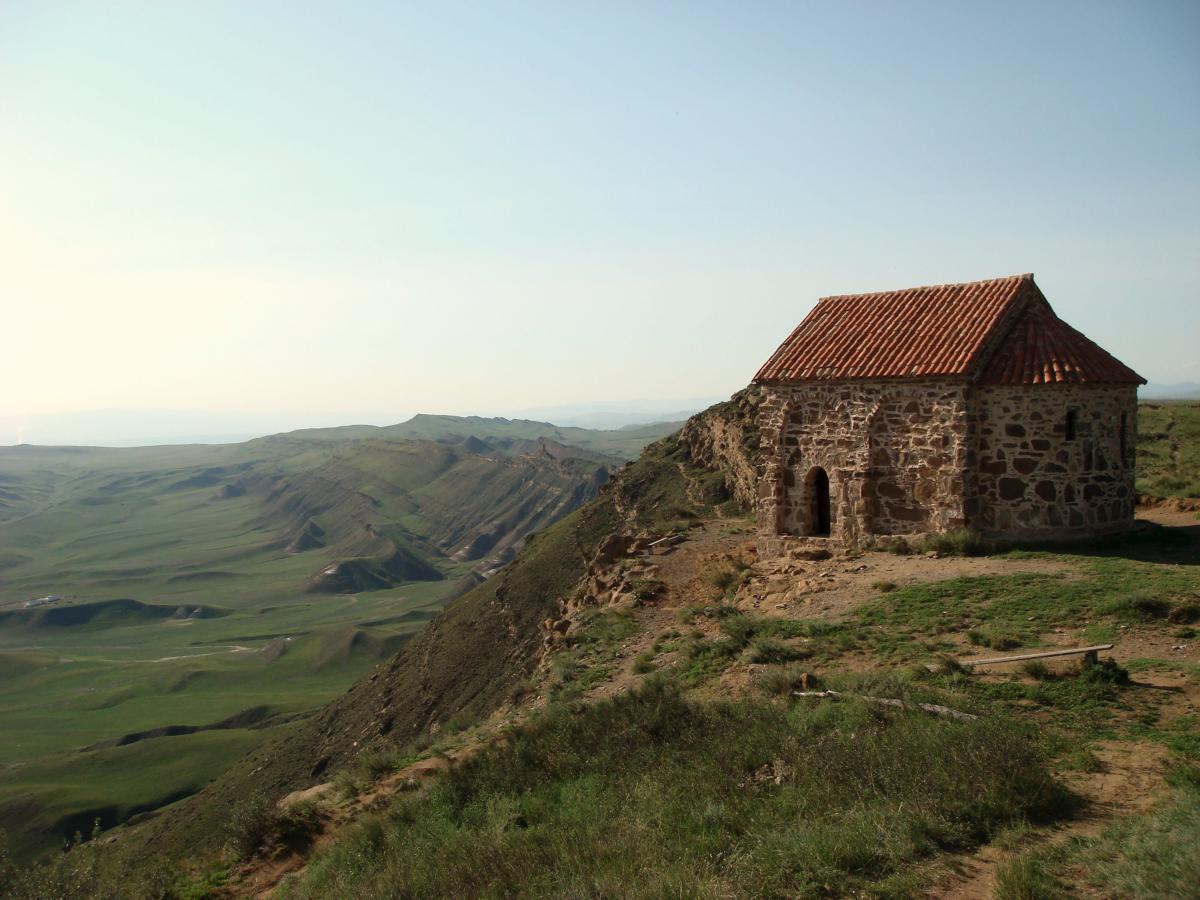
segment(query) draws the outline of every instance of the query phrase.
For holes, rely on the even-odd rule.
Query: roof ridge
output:
[[[1029,272],[1018,274],[968,281],[926,285],[920,285],[903,288],[857,293],[829,295],[818,298],[818,304],[828,300],[853,299],[863,299],[920,291],[936,291],[951,288],[961,288],[987,284],[997,284],[1005,282],[1021,282],[1034,279],[1034,273]]]

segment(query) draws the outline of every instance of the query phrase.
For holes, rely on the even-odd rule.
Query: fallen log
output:
[[[867,703],[905,709],[917,709],[931,714],[963,720],[977,720],[978,716],[935,704],[910,702],[892,698],[884,698],[856,695],[849,695],[862,700]],[[844,694],[831,690],[822,691],[793,691],[791,696],[808,699],[841,699]]]

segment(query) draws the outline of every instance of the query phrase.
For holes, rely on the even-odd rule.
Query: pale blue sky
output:
[[[1066,3],[477,3],[5,2],[0,5],[0,289],[6,348],[0,359],[0,424],[51,413],[120,408],[285,415],[296,422],[393,421],[415,411],[502,414],[533,407],[596,401],[646,402],[725,395],[741,387],[819,296],[1033,271],[1057,312],[1155,382],[1200,380],[1200,5],[1192,2]]]

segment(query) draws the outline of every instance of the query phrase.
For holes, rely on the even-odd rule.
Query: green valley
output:
[[[195,792],[246,751],[340,693],[366,669],[391,655],[447,603],[512,557],[528,537],[586,502],[640,441],[674,428],[671,424],[607,433],[504,420],[420,417],[394,429],[341,429],[283,434],[238,444],[117,449],[20,446],[0,449],[0,733],[0,826],[9,830],[13,850],[23,856],[90,829],[97,819],[105,828]]]

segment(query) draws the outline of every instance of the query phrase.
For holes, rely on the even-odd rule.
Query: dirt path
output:
[[[1058,846],[1074,838],[1092,837],[1101,833],[1121,817],[1146,811],[1156,804],[1164,794],[1167,751],[1163,745],[1150,742],[1104,741],[1092,747],[1100,770],[1090,773],[1067,773],[1061,777],[1082,802],[1079,812],[1072,818],[1039,831],[1023,842],[1022,850],[1034,846]],[[943,864],[946,873],[927,896],[941,900],[989,900],[994,896],[998,868],[1011,854],[994,845],[986,845],[973,853],[954,855]]]

